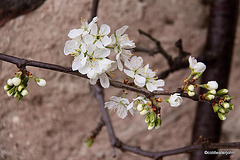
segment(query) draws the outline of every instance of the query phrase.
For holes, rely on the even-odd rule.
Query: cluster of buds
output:
[[[216,97],[217,102],[213,102],[212,104],[214,112],[218,114],[218,116],[221,120],[225,120],[226,119],[226,115],[225,114],[229,112],[229,111],[234,109],[234,108],[233,104],[229,103],[232,98],[233,100],[233,97],[231,97],[227,94],[228,92],[228,90],[226,89],[219,89],[221,90],[217,91],[215,95]]]
[[[140,115],[145,116],[145,121],[148,125],[148,130],[152,130],[153,128],[158,129],[160,128],[161,124],[161,120],[160,111],[157,110],[156,107],[153,106],[153,103],[158,102],[153,99],[152,100],[152,101],[148,100],[144,100],[143,98],[138,97],[137,104],[137,108],[136,108],[140,113]],[[155,102],[152,102],[153,100]]]
[[[14,77],[10,78],[7,80],[7,84],[4,86],[4,90],[7,91],[7,95],[10,96],[16,97],[18,101],[29,94],[29,91],[27,89],[27,84],[29,80],[29,78],[33,78],[38,85],[40,86],[44,86],[46,85],[46,81],[44,79],[35,77],[33,77],[28,71],[27,74],[23,76],[23,72],[22,71],[18,71],[15,75]]]
[[[157,114],[153,111],[150,112],[150,114],[149,112],[145,118],[145,121],[148,125],[148,130],[152,130],[153,128],[158,129],[160,128],[161,124],[161,119],[160,114]]]

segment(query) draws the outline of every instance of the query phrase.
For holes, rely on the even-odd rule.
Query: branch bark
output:
[[[205,58],[211,57],[215,57],[213,61],[207,65],[207,69],[202,77],[202,84],[207,83],[209,80],[218,79],[219,88],[227,88],[231,62],[233,50],[237,19],[239,2],[238,0],[213,0],[211,6],[210,21],[208,29],[206,48],[204,54]],[[215,113],[214,114],[211,107],[209,104],[200,102],[197,107],[195,122],[193,130],[192,142],[196,141],[200,135],[209,139],[213,142],[218,142],[220,137],[221,131],[221,122]],[[210,160],[214,159],[215,155],[204,155],[203,152],[197,151],[191,155],[191,160]],[[203,93],[203,90],[200,91]]]

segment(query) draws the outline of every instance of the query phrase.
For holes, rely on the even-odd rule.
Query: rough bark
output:
[[[210,57],[213,58],[213,61],[207,65],[207,69],[204,73],[202,79],[202,84],[206,83],[211,80],[217,80],[220,88],[227,88],[228,84],[230,70],[233,50],[234,45],[234,41],[236,29],[239,1],[237,0],[214,0],[211,4],[208,32],[206,45],[205,52],[203,53],[206,58]],[[218,142],[220,137],[221,131],[221,121],[218,117],[213,111],[212,107],[207,103],[199,102],[197,108],[192,140],[193,143],[197,141],[200,135],[207,138],[212,142]],[[190,159],[193,160],[213,160],[215,157],[215,155],[204,155],[204,151],[196,151],[191,154]],[[201,90],[202,93],[205,90]]]

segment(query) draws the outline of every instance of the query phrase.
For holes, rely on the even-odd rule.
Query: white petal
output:
[[[93,44],[99,48],[104,48],[104,47],[101,41],[99,40],[98,40]]]
[[[80,44],[76,41],[74,40],[70,40],[66,41],[64,48],[64,54],[67,55],[74,53],[76,53],[76,49],[79,49]]]
[[[142,87],[145,85],[146,79],[146,78],[139,75],[135,75],[134,77],[134,79],[135,77],[134,82],[137,86]]]
[[[73,38],[72,39],[77,37],[81,35],[83,32],[83,30],[81,29],[74,29],[70,30],[70,32],[68,34],[69,38]]]
[[[80,58],[82,57],[78,56],[74,59],[74,60],[72,64],[72,69],[73,71],[77,70],[82,66],[81,63],[81,59]]]
[[[206,67],[206,65],[204,63],[200,62],[198,62],[194,67],[194,72],[198,72],[203,73],[205,71]]]
[[[134,78],[134,72],[133,71],[124,69],[124,73],[128,75],[129,77]]]
[[[147,83],[146,86],[149,91],[152,92],[155,90],[157,90],[157,87],[152,83]]]
[[[101,40],[102,44],[105,46],[109,45],[111,42],[111,38],[110,38],[106,36],[104,36]]]
[[[108,88],[109,86],[109,80],[108,76],[104,73],[105,74],[101,74],[100,77],[100,83],[103,88]]]
[[[95,35],[97,34],[97,29],[98,31],[97,25],[98,24],[94,23],[90,26],[90,31],[91,29],[90,34]]]
[[[95,37],[91,36],[93,35],[88,34],[83,37],[83,41],[87,44],[93,44],[93,43],[95,39]]]
[[[90,84],[95,85],[98,79],[90,79]]]
[[[127,24],[126,26],[125,24],[124,26],[117,30],[116,33],[117,38],[118,37],[122,35],[128,28]]]
[[[124,119],[127,115],[127,111],[126,107],[121,106],[123,107],[118,107],[117,113],[118,117]]]
[[[100,49],[96,51],[95,50],[94,57],[99,58],[104,58],[110,55],[110,50],[105,48],[102,48]]]
[[[165,85],[165,81],[161,79],[157,80],[156,79],[155,83],[157,87],[163,87]]]
[[[117,54],[116,57],[118,67],[121,72],[123,70],[123,66],[121,61],[119,57],[120,57],[120,54]]]
[[[133,108],[134,101],[133,101],[127,106],[127,110],[129,110]]]
[[[91,70],[90,65],[90,64],[87,60],[87,63],[83,66],[79,68],[79,72],[82,74],[86,74]]]
[[[102,24],[100,28],[99,34],[100,33],[102,35],[108,35],[110,32],[110,27],[106,24]]]

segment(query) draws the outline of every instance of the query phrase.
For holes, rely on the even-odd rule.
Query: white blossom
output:
[[[133,56],[129,62],[128,60],[125,64],[125,65],[129,70],[124,69],[124,71],[129,77],[134,78],[134,82],[137,86],[142,87],[145,85],[146,79],[146,78],[140,75],[141,69],[143,62],[143,61],[142,57],[138,56],[140,57]]]
[[[155,79],[157,79],[156,76],[156,72],[151,70],[149,67],[149,64],[147,64],[143,69],[142,67],[140,74],[144,77],[146,78],[146,87],[149,91],[160,90],[162,91],[164,89],[158,87],[163,87],[165,84],[164,80],[161,79],[157,80]]]
[[[207,89],[210,90],[216,90],[218,87],[218,83],[215,81],[209,81],[206,86],[207,86]]]
[[[108,25],[104,24],[101,25],[100,30],[98,30],[97,24],[93,24],[91,28],[90,34],[87,34],[87,35],[83,37],[83,41],[87,44],[93,44],[99,48],[103,48],[110,44],[112,39],[107,36],[110,32],[110,27]]]
[[[177,93],[175,93],[169,97],[168,102],[172,107],[176,107],[180,106],[183,101],[183,100],[179,95],[181,94]]]
[[[114,96],[113,96],[109,99],[112,101],[106,102],[105,103],[105,108],[107,108],[111,110],[116,111],[116,113],[120,119],[121,118],[124,119],[127,115],[127,107],[129,104],[129,103],[128,99]]]
[[[119,29],[113,34],[112,33],[111,37],[110,37],[112,41],[111,44],[112,46],[113,44],[114,50],[117,53],[116,58],[118,65],[119,70],[121,71],[123,70],[123,66],[121,61],[123,61],[125,63],[130,58],[132,54],[129,49],[131,49],[135,47],[135,43],[131,40],[129,39],[127,34],[125,34],[123,33],[127,30],[128,26],[125,25]]]
[[[205,64],[201,62],[197,62],[197,60],[193,57],[190,56],[189,59],[189,67],[196,73],[203,73],[205,71],[206,67],[206,65]]]

